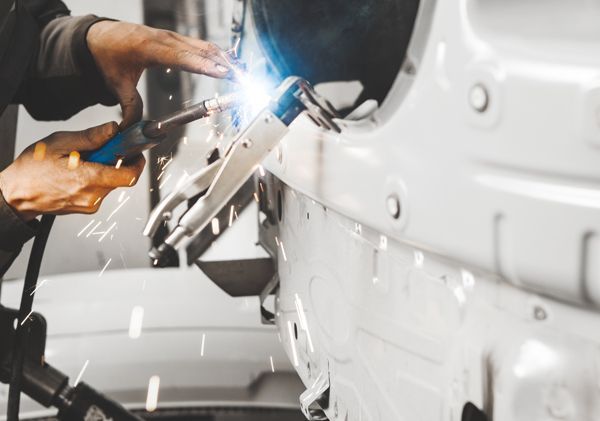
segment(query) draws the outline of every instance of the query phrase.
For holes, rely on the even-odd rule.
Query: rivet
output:
[[[489,96],[487,91],[485,87],[480,84],[475,84],[471,89],[469,95],[470,106],[471,105],[475,111],[480,112],[485,112],[489,105]]]
[[[401,216],[400,215],[401,211],[399,198],[394,194],[387,197],[386,204],[388,212],[392,218],[397,219]]]
[[[245,139],[242,141],[242,145],[246,148],[251,148],[253,144],[253,142],[249,139]]]
[[[267,114],[264,119],[264,122],[268,124],[271,123],[272,119],[272,118],[271,114]]]
[[[542,307],[538,305],[536,305],[535,307],[534,305],[533,314],[535,319],[541,321],[546,319],[547,318],[547,314],[546,310]]]

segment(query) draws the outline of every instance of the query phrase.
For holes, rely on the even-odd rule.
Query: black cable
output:
[[[44,215],[41,220],[39,230],[35,238],[28,263],[26,274],[24,282],[16,329],[15,340],[15,345],[13,350],[12,365],[7,411],[7,421],[19,421],[20,398],[22,377],[22,371],[26,350],[29,333],[29,324],[24,321],[29,316],[32,309],[34,298],[34,293],[38,278],[45,248],[51,229],[55,219],[55,215]]]

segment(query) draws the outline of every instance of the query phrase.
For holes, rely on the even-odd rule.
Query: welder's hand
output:
[[[155,29],[145,26],[123,22],[101,21],[92,25],[87,34],[87,43],[99,69],[108,85],[120,102],[123,112],[122,130],[141,119],[142,115],[142,100],[136,88],[140,76],[146,68],[157,65],[203,74],[219,78],[231,77],[231,66],[222,51],[212,43],[180,35],[170,31]]]
[[[97,211],[103,198],[114,188],[134,185],[146,164],[143,156],[128,165],[123,165],[119,168],[77,160],[78,154],[72,151],[82,152],[98,149],[118,132],[118,127],[115,121],[79,132],[57,132],[27,148],[10,166],[0,173],[0,189],[8,204],[25,220],[30,220],[41,214],[93,213]]]

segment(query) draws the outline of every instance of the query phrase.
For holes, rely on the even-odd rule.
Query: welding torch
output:
[[[115,165],[120,159],[123,163],[137,156],[144,151],[158,145],[165,139],[168,132],[173,129],[189,123],[239,106],[240,98],[237,92],[208,99],[170,114],[160,119],[142,121],[137,123],[116,135],[100,148],[84,155],[83,160],[108,165]]]

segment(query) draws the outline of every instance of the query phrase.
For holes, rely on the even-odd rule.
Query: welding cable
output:
[[[18,421],[19,417],[20,399],[23,367],[29,334],[29,325],[25,320],[30,314],[33,305],[35,288],[36,287],[45,248],[51,229],[55,219],[55,215],[44,215],[41,220],[39,230],[34,240],[28,264],[25,278],[22,293],[16,328],[12,360],[12,364],[7,409],[7,421]]]

